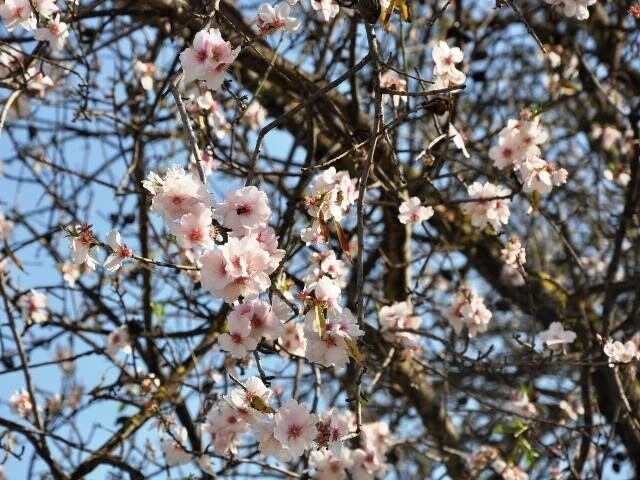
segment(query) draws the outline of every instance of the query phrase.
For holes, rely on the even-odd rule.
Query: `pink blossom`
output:
[[[252,231],[265,228],[271,215],[271,210],[268,205],[268,198],[266,194],[258,189],[254,186],[249,186],[228,193],[223,203],[216,205],[214,212],[216,218],[226,227],[232,229],[234,234],[238,236],[245,235]]]
[[[288,462],[294,459],[292,452],[282,444],[279,440],[275,438],[274,432],[275,422],[272,418],[257,424],[254,427],[254,433],[259,443],[259,449],[263,456],[272,456],[283,462]]]
[[[306,338],[304,334],[304,328],[302,324],[291,321],[284,324],[282,336],[278,339],[278,344],[282,346],[283,350],[282,353],[295,355],[300,357],[304,356],[306,347]]]
[[[311,452],[309,459],[309,464],[317,472],[312,476],[313,480],[347,480],[346,470],[350,467],[352,463],[347,450],[343,451],[341,455],[336,455],[329,450],[324,449],[322,450],[315,450]]]
[[[492,226],[495,231],[499,232],[503,224],[507,225],[510,214],[509,208],[510,198],[510,190],[503,187],[497,186],[489,182],[483,184],[479,182],[474,182],[468,189],[469,198],[473,200],[463,205],[463,209],[466,213],[471,215],[471,222],[473,226],[482,229],[488,224]]]
[[[71,258],[72,262],[79,265],[86,264],[90,269],[94,270],[98,262],[95,251],[95,247],[97,243],[92,231],[90,225],[80,226],[82,225],[75,225],[69,229],[70,237]]]
[[[552,322],[547,330],[542,331],[539,335],[541,341],[548,347],[552,349],[564,349],[564,345],[573,343],[577,337],[576,333],[570,330],[564,330],[563,325],[559,322]]]
[[[417,316],[412,314],[409,302],[397,302],[389,306],[383,306],[379,312],[379,319],[382,332],[386,332],[385,337],[397,340],[408,346],[417,344],[419,337],[414,333],[406,331],[395,331],[398,330],[414,330],[420,327],[422,320]]]
[[[106,352],[110,357],[114,357],[121,351],[127,354],[131,353],[131,342],[128,331],[128,327],[126,325],[122,325],[111,332],[108,337],[108,342]]]
[[[229,401],[235,408],[254,409],[257,403],[267,406],[269,403],[273,395],[273,391],[265,386],[261,379],[255,376],[250,376],[243,384],[244,388],[237,387],[232,390]]]
[[[66,23],[60,21],[59,15],[56,15],[48,24],[47,26],[36,30],[34,36],[36,40],[48,42],[52,50],[56,51],[64,49],[64,45],[69,35],[68,27]]]
[[[109,272],[113,272],[119,269],[123,262],[133,256],[132,250],[125,244],[122,241],[120,233],[115,229],[110,231],[107,237],[107,243],[111,250],[111,253],[103,264],[104,268]]]
[[[196,178],[181,167],[174,166],[168,169],[163,178],[152,172],[143,183],[143,187],[153,194],[152,210],[164,217],[167,222],[179,219],[184,215],[192,212],[197,205],[201,204],[206,207],[211,207],[211,198],[204,185]]]
[[[327,22],[334,18],[339,12],[339,3],[335,0],[311,0],[311,4],[312,8],[316,11],[319,18],[324,21]]]
[[[519,238],[516,236],[512,236],[505,246],[505,248],[501,250],[501,255],[506,264],[513,267],[521,267],[525,265],[526,261],[526,251],[522,245]]]
[[[176,236],[176,240],[182,249],[192,249],[197,247],[206,248],[214,248],[214,242],[211,236],[213,219],[211,209],[199,203],[191,212],[186,214],[181,217],[179,223],[171,224],[172,233]]]
[[[405,224],[409,223],[416,224],[427,220],[433,216],[434,212],[432,207],[425,207],[421,205],[421,200],[417,197],[412,197],[402,202],[399,208],[399,213],[398,218],[401,223]]]
[[[432,53],[432,57],[434,65],[434,74],[436,77],[436,82],[440,83],[444,86],[460,85],[464,83],[466,79],[466,75],[456,68],[455,64],[462,62],[463,58],[463,53],[461,49],[457,47],[450,48],[445,40],[439,40],[433,48]]]
[[[274,418],[274,438],[280,442],[284,448],[288,450],[294,459],[301,456],[307,448],[311,448],[313,442],[318,432],[315,425],[316,421],[315,415],[310,414],[304,405],[299,403],[294,399],[290,399],[280,408],[276,412]]]
[[[218,339],[221,350],[228,352],[235,358],[244,358],[249,351],[255,350],[259,341],[250,336],[251,330],[249,318],[241,315],[233,315],[233,312],[228,318],[229,333],[222,334]]]
[[[25,323],[42,323],[46,321],[48,317],[48,300],[46,295],[32,288],[30,292],[21,299],[22,309],[22,313]]]
[[[207,252],[201,257],[202,265],[201,278],[203,287],[215,296],[220,297],[230,303],[241,297],[254,296],[266,290],[272,284],[269,275],[274,269],[269,253],[262,249],[261,245],[257,240],[248,237],[238,238],[230,237],[227,243],[215,250]]]
[[[9,400],[9,404],[12,410],[19,415],[24,418],[28,418],[32,413],[34,408],[32,403],[31,398],[27,390],[23,389],[16,392],[10,396]]]
[[[470,337],[474,337],[478,333],[486,331],[492,314],[486,307],[482,298],[471,287],[465,286],[461,286],[454,297],[454,302],[448,313],[449,321],[458,335],[462,331],[462,327],[466,325],[468,329]]]
[[[165,458],[166,463],[168,466],[172,466],[185,464],[191,461],[191,455],[184,449],[187,444],[187,433],[186,428],[181,427],[176,434],[165,439],[162,444],[162,448]]]
[[[197,33],[194,39],[193,47],[185,49],[180,55],[180,59],[185,75],[185,81],[190,82],[194,80],[201,80],[206,82],[208,87],[213,90],[219,89],[224,79],[224,75],[228,67],[236,58],[240,52],[240,47],[232,49],[231,44],[223,39],[218,29],[211,28],[208,30],[203,30]]]
[[[259,8],[256,22],[261,35],[265,35],[281,30],[292,33],[300,29],[300,21],[294,17],[289,16],[290,10],[290,6],[286,3],[281,3],[274,7],[267,3],[262,3]]]

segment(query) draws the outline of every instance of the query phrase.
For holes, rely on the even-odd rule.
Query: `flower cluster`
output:
[[[597,0],[545,0],[545,2],[550,4],[555,8],[559,10],[561,9],[564,15],[568,17],[574,17],[578,20],[582,21],[589,18],[589,13],[588,6],[595,4]]]
[[[42,323],[46,321],[48,317],[48,313],[47,309],[48,305],[48,300],[46,295],[35,290],[36,289],[31,289],[29,293],[24,296],[21,303],[22,309],[22,316],[26,324],[35,323]]]
[[[505,246],[501,251],[502,258],[506,264],[512,267],[516,268],[524,266],[526,262],[526,250],[522,245],[520,239],[516,236],[512,236]]]
[[[468,332],[470,337],[474,337],[479,333],[486,331],[492,314],[485,306],[483,298],[477,294],[474,289],[468,286],[461,286],[456,293],[453,304],[448,313],[448,318],[456,333],[459,334],[462,330],[463,326],[467,326]]]
[[[36,30],[38,24],[36,15],[49,20],[59,9],[53,0],[5,0],[0,7],[0,15],[8,32],[12,32],[17,27],[21,27],[27,30]]]
[[[222,37],[219,30],[211,27],[210,29],[201,31],[196,34],[193,42],[193,46],[184,50],[180,55],[180,59],[185,76],[185,81],[190,82],[196,80],[200,80],[206,82],[208,89],[217,90],[221,87],[227,67],[236,59],[240,52],[240,47],[233,49],[230,43],[225,41]]]
[[[14,393],[9,399],[9,404],[12,410],[19,415],[24,418],[28,417],[33,413],[34,407],[32,403],[31,398],[27,390],[23,389]]]
[[[464,55],[461,49],[457,47],[450,47],[445,40],[440,40],[434,46],[432,52],[432,56],[435,79],[433,89],[437,90],[464,84],[466,76],[463,72],[457,69],[456,64],[462,62]]]
[[[412,314],[411,307],[408,302],[397,302],[389,306],[383,306],[378,313],[381,330],[387,339],[401,343],[408,347],[414,346],[418,344],[418,336],[410,331],[418,329],[422,322],[420,317]]]
[[[356,181],[352,179],[347,171],[336,172],[335,167],[330,167],[319,175],[315,180],[310,193],[305,198],[306,210],[313,219],[311,227],[303,229],[301,233],[302,240],[308,245],[314,243],[328,243],[325,232],[326,222],[332,219],[339,223],[345,216],[350,206],[354,205],[358,197],[358,191],[356,187]]]
[[[559,322],[552,322],[547,330],[542,331],[539,335],[541,341],[549,348],[553,350],[560,350],[564,351],[565,345],[573,343],[577,337],[577,334],[573,331],[564,329],[563,325]]]
[[[305,356],[309,361],[326,366],[334,366],[338,368],[345,366],[348,362],[356,341],[364,333],[359,327],[355,318],[348,308],[344,308],[339,311],[335,308],[329,308],[324,319],[324,314],[318,306],[310,309],[305,318],[304,332],[306,340]],[[316,293],[316,302],[318,298]]]
[[[298,31],[300,27],[300,21],[294,17],[289,16],[290,10],[289,4],[285,3],[281,3],[274,7],[267,3],[262,3],[258,10],[256,23],[261,35],[266,35],[274,32],[280,30],[291,33]]]
[[[605,344],[603,349],[605,354],[609,357],[609,366],[612,367],[616,364],[624,364],[632,362],[634,360],[640,360],[640,352],[637,343],[633,339],[624,343],[620,341],[615,341],[612,339],[608,339]]]
[[[291,398],[276,409],[270,405],[275,393],[258,378],[253,375],[213,405],[201,426],[201,431],[210,437],[213,453],[224,456],[236,454],[242,435],[253,434],[263,455],[284,462],[296,460],[310,450],[310,465],[315,472],[313,479],[345,479],[349,469],[355,479],[371,479],[384,473],[389,467],[384,461],[386,453],[392,442],[388,425],[383,422],[363,424],[361,432],[361,448],[350,450],[344,443],[344,438],[356,429],[352,412],[332,409],[319,414],[311,413],[305,405]],[[184,447],[186,440],[180,428],[163,441],[163,449],[168,465],[184,464],[197,459],[191,456]]]
[[[278,242],[274,230],[267,225],[271,215],[266,194],[255,187],[249,186],[228,193],[224,201],[215,207],[214,215],[224,227],[230,229],[228,242],[215,250],[209,250],[201,257],[202,265],[201,279],[203,287],[215,295],[230,303],[241,297],[252,297],[266,290],[271,284],[270,274],[275,271],[286,252],[278,248]]]
[[[282,332],[282,324],[280,320],[274,313],[271,306],[267,302],[253,300],[236,306],[227,318],[229,332],[222,334],[219,338],[219,344],[222,350],[230,353],[233,357],[241,359],[245,357],[249,351],[253,351],[262,338],[273,340],[280,336]]]
[[[511,193],[509,189],[487,182],[483,184],[477,181],[470,185],[467,190],[469,196],[473,201],[463,204],[463,209],[467,214],[471,215],[471,221],[473,226],[481,229],[485,228],[488,224],[497,232],[501,231],[502,226],[507,224],[509,219],[510,213],[509,207],[510,201],[508,197]]]
[[[524,111],[521,120],[512,119],[508,121],[507,126],[500,131],[498,145],[491,148],[488,154],[498,169],[509,169],[519,172],[524,191],[529,192],[549,193],[553,187],[566,183],[568,172],[562,168],[558,169],[551,163],[540,158],[541,154],[540,145],[548,140],[548,135],[540,122],[540,117],[531,118],[530,112]]]
[[[399,208],[399,213],[398,218],[401,223],[405,224],[409,223],[416,224],[427,220],[433,216],[434,212],[432,207],[428,206],[429,207],[422,206],[420,199],[417,197],[412,197],[402,202]]]

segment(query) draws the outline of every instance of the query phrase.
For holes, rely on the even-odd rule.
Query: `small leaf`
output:
[[[359,366],[363,366],[365,358],[359,350],[355,342],[351,338],[345,337],[344,340],[348,350],[349,354]]]
[[[274,409],[267,404],[259,395],[253,395],[250,404],[252,408],[263,413],[275,413]]]
[[[334,220],[334,222],[339,242],[344,254],[348,260],[352,265],[354,264],[353,260],[350,254],[350,248],[349,243],[341,227],[340,223]]]
[[[324,314],[323,308],[317,303],[314,308],[315,314],[315,321],[318,333],[321,338],[324,337],[326,330],[326,320]]]
[[[326,243],[327,242],[328,243],[330,239],[330,232],[327,224],[322,213],[323,212],[319,212],[318,218],[322,233]]]

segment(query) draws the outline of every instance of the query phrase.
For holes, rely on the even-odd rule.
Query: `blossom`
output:
[[[219,89],[222,84],[227,67],[236,59],[240,52],[240,47],[232,49],[231,44],[223,39],[218,29],[210,28],[211,29],[199,31],[195,36],[193,46],[184,50],[180,55],[180,59],[185,75],[185,81],[190,82],[194,80],[201,80],[207,82],[207,87],[213,90]]]
[[[332,279],[341,288],[345,288],[347,277],[349,271],[345,262],[337,258],[336,254],[332,249],[320,252],[314,252],[311,256],[309,266],[303,277],[305,284],[310,285],[315,284],[324,274]]]
[[[309,361],[323,365],[327,367],[334,366],[337,368],[341,368],[347,365],[349,358],[347,347],[343,338],[331,332],[325,332],[322,337],[315,331],[308,331],[306,335],[307,339],[305,352],[305,356]]]
[[[310,466],[315,469],[315,473],[311,478],[314,480],[347,480],[346,469],[350,467],[352,463],[346,450],[341,455],[336,455],[329,450],[324,449],[322,450],[315,450],[310,453],[309,462]]]
[[[338,409],[334,408],[322,414],[316,426],[319,432],[315,442],[322,446],[328,446],[330,450],[334,455],[339,456],[343,453],[343,437],[347,435],[353,423],[353,417],[351,412],[343,412]]]
[[[291,321],[284,324],[282,334],[278,339],[278,343],[283,349],[282,354],[289,354],[299,356],[303,356],[305,353],[307,343],[302,324]]]
[[[605,354],[609,357],[609,366],[612,367],[617,363],[629,363],[635,359],[640,359],[640,353],[636,344],[632,339],[624,343],[620,341],[615,341],[612,339],[608,339],[605,344],[603,349]]]
[[[218,338],[218,342],[222,350],[230,353],[233,357],[241,359],[245,357],[249,351],[255,350],[259,341],[250,336],[251,330],[250,321],[247,317],[240,315],[232,316],[231,314],[228,318],[229,333],[224,333]]]
[[[74,287],[77,281],[81,274],[81,269],[76,263],[65,262],[59,265],[60,273],[61,271],[63,279],[69,287]]]
[[[500,231],[503,224],[507,225],[510,214],[509,207],[510,199],[506,197],[511,193],[509,189],[487,182],[483,184],[477,181],[467,188],[469,196],[473,201],[463,204],[463,209],[466,213],[471,215],[471,221],[472,225],[478,228],[483,228],[489,223],[495,231]]]
[[[265,120],[267,115],[266,109],[257,101],[253,101],[247,108],[244,112],[241,119],[243,123],[247,126],[247,128],[255,130],[259,129],[262,124]]]
[[[267,388],[259,377],[251,376],[243,384],[243,388],[237,387],[232,390],[229,401],[235,408],[250,408],[264,412],[269,403],[273,393],[272,389]]]
[[[470,158],[470,155],[467,150],[465,144],[463,135],[455,128],[453,124],[449,123],[448,134],[449,138],[453,141],[454,145],[458,150],[462,151],[464,158]]]
[[[408,302],[397,302],[389,306],[383,306],[378,313],[382,332],[386,332],[385,336],[401,342],[407,345],[416,344],[418,340],[417,334],[404,331],[394,331],[397,330],[414,330],[420,327],[422,322],[420,317],[416,316],[411,313],[411,308]]]
[[[392,445],[393,440],[389,426],[385,421],[377,421],[375,422],[366,423],[361,426],[361,445],[365,450],[376,451],[383,459],[387,449]]]
[[[466,79],[466,75],[456,68],[455,64],[463,61],[463,53],[461,49],[457,47],[450,48],[445,40],[439,40],[433,48],[432,52],[432,56],[434,67],[434,73],[436,77],[436,84],[441,87],[446,87],[456,85],[460,85],[464,83]]]
[[[392,70],[386,70],[380,77],[380,84],[381,88],[385,88],[389,89],[403,92],[407,90],[407,84],[406,80],[400,77],[397,73]],[[393,105],[397,108],[404,99],[404,97],[399,95],[389,95],[385,94],[383,97],[383,100],[387,100],[391,98]]]
[[[293,458],[300,457],[306,449],[310,448],[318,432],[315,425],[316,421],[315,415],[309,413],[305,406],[290,398],[283,406],[276,411],[274,418],[274,438],[277,440],[289,451]]]
[[[212,231],[212,223],[213,219],[211,210],[200,203],[194,208],[192,212],[186,214],[181,217],[179,223],[171,224],[172,233],[176,236],[176,240],[182,249],[189,249],[197,247],[211,248],[215,245],[211,235]]]
[[[143,89],[150,92],[153,88],[154,76],[157,72],[157,68],[153,62],[143,62],[139,60],[136,60],[133,66],[133,70],[136,77],[138,78]]]
[[[85,264],[94,271],[98,262],[95,252],[96,240],[91,229],[91,225],[76,225],[69,229],[70,237],[71,258],[72,262],[79,265]]]
[[[281,29],[286,32],[294,33],[300,28],[300,21],[294,17],[289,16],[290,10],[290,6],[286,3],[283,2],[274,7],[267,3],[262,3],[258,9],[257,20],[257,25],[261,35],[266,35]]]
[[[311,0],[311,7],[316,11],[319,18],[324,21],[327,22],[334,18],[339,12],[339,3],[335,0]]]
[[[198,467],[204,472],[212,476],[215,476],[215,470],[212,463],[212,456],[205,454],[198,457],[197,462]]]
[[[282,444],[274,435],[274,431],[275,421],[272,419],[256,424],[254,427],[254,433],[259,443],[259,449],[263,456],[273,456],[283,462],[289,462],[294,458],[291,451]]]
[[[48,305],[48,300],[46,295],[32,288],[29,293],[22,298],[22,314],[26,323],[42,323],[46,321],[48,317],[48,313],[47,309]]]
[[[528,192],[537,191],[542,194],[549,193],[553,186],[558,186],[566,183],[568,173],[564,168],[557,169],[552,164],[537,157],[533,157],[523,163],[520,173],[523,181],[523,191]]]
[[[214,210],[214,216],[226,227],[232,229],[234,234],[238,236],[245,235],[252,231],[266,227],[271,214],[271,210],[268,204],[268,198],[265,192],[259,190],[254,186],[248,186],[235,191],[228,192],[223,203],[217,204]]]
[[[326,276],[322,276],[314,285],[310,286],[314,291],[316,302],[330,309],[335,309],[341,312],[341,307],[338,302],[341,292],[340,287],[330,278]]]
[[[34,30],[37,25],[37,21],[33,13],[30,0],[5,0],[4,4],[0,6],[0,15],[8,32],[12,32],[18,25],[28,30]]]
[[[186,172],[183,167],[173,166],[168,169],[163,178],[152,172],[142,184],[153,196],[151,209],[168,221],[178,220],[184,215],[192,212],[199,203],[206,207],[211,207],[211,198],[203,183],[190,173]]]
[[[249,237],[257,240],[263,250],[269,254],[270,258],[270,267],[276,270],[280,264],[286,253],[285,250],[278,248],[278,238],[273,228],[265,226],[259,229],[253,230],[248,234]]]
[[[107,271],[112,272],[117,271],[125,260],[132,257],[133,253],[131,249],[127,245],[122,242],[121,235],[117,230],[113,229],[109,233],[107,237],[107,243],[112,252],[105,261],[103,266]]]
[[[558,9],[562,8],[563,14],[568,17],[576,17],[576,19],[581,21],[589,18],[589,13],[588,6],[595,4],[597,0],[544,0],[549,4]]]
[[[448,313],[448,318],[456,333],[458,334],[462,331],[462,327],[466,325],[468,329],[470,337],[474,337],[478,333],[486,331],[492,314],[486,307],[482,298],[471,287],[463,286],[458,289],[455,295],[453,304]]]
[[[398,218],[400,222],[404,224],[411,223],[415,224],[427,220],[433,216],[434,212],[432,207],[426,207],[422,206],[419,197],[412,197],[402,202],[399,208],[399,213]]]
[[[564,349],[564,345],[573,343],[577,337],[576,333],[570,330],[564,330],[563,325],[559,322],[552,322],[547,330],[542,331],[539,335],[541,341],[551,349],[556,349],[560,348]]]
[[[109,334],[106,352],[111,357],[115,357],[121,350],[126,354],[131,353],[131,341],[130,339],[127,325],[122,325],[114,330]]]
[[[384,463],[381,457],[377,452],[370,450],[365,450],[360,448],[351,452],[352,470],[351,468],[352,474],[354,480],[373,480],[383,474],[389,467],[386,463]]]
[[[9,404],[12,410],[19,415],[24,418],[29,417],[33,411],[34,407],[31,401],[31,397],[26,389],[24,389],[15,392],[9,399]]]
[[[510,119],[505,127],[499,132],[498,145],[492,147],[489,151],[489,156],[493,161],[495,166],[500,169],[510,168],[517,170],[528,160],[541,156],[541,151],[539,146],[548,140],[548,135],[541,123],[539,116],[531,119],[528,112],[523,112],[523,118],[518,120],[514,119]]]
[[[191,461],[191,455],[184,449],[187,441],[187,432],[185,427],[181,427],[176,434],[170,436],[162,442],[162,448],[165,458],[166,463],[168,466],[172,466],[185,464]]]
[[[7,219],[1,211],[0,213],[0,243],[5,242],[3,241],[8,240],[12,233],[14,226],[13,222]]]
[[[64,49],[64,45],[69,35],[68,26],[66,23],[60,21],[60,16],[56,15],[47,25],[46,27],[39,28],[35,31],[34,36],[36,40],[48,42],[52,50],[56,51]]]
[[[272,284],[269,276],[275,269],[271,261],[269,253],[262,249],[261,244],[255,239],[248,237],[238,238],[230,237],[227,243],[215,250],[209,251],[202,256],[201,260],[202,264],[201,277],[202,286],[215,296],[220,297],[230,303],[241,297],[256,295],[266,290]]]
[[[355,180],[350,178],[349,172],[345,171],[337,172],[334,167],[330,167],[317,176],[312,186],[311,193],[305,199],[307,211],[313,218],[321,218],[326,221],[332,218],[339,222],[341,221],[351,205],[355,204],[358,196]]]
[[[512,236],[505,246],[501,251],[502,258],[506,264],[510,266],[515,268],[524,266],[526,262],[526,250],[522,245],[519,238],[516,236]]]
[[[222,139],[231,128],[218,103],[215,101],[211,92],[207,91],[205,94],[198,96],[195,100],[195,102],[200,109],[208,112],[207,119],[208,123],[212,126],[217,138]]]

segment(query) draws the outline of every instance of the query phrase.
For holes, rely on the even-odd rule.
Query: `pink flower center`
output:
[[[242,344],[242,337],[239,333],[235,332],[230,334],[231,339],[233,343],[238,344]]]
[[[255,315],[251,318],[250,323],[253,328],[260,328],[265,324],[264,319],[256,315]]]
[[[291,439],[296,439],[300,437],[303,429],[301,425],[293,424],[289,426],[288,431],[288,438]]]
[[[237,215],[241,215],[250,214],[252,210],[251,209],[248,205],[240,205],[236,207],[236,213]]]
[[[122,258],[128,258],[132,256],[133,254],[132,250],[126,245],[122,245],[119,249],[118,252],[118,256]]]
[[[190,236],[189,237],[191,241],[198,242],[202,240],[203,238],[203,233],[199,228],[195,228],[190,232]]]

